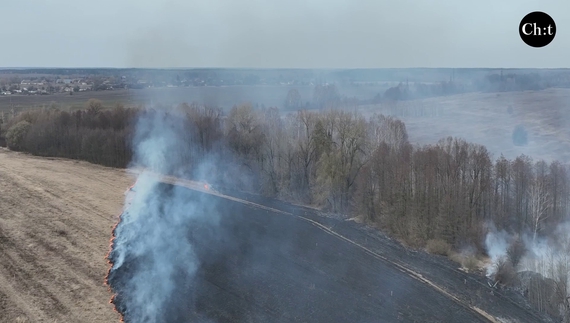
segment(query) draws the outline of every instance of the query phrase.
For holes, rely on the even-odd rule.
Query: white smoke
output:
[[[204,197],[190,201],[183,197],[184,188],[162,184],[156,174],[177,174],[186,172],[192,153],[192,149],[188,141],[184,115],[180,112],[172,111],[144,111],[138,119],[133,142],[134,158],[131,167],[143,170],[138,177],[132,193],[127,196],[128,206],[115,230],[114,246],[111,255],[114,261],[111,273],[121,272],[121,277],[113,286],[116,290],[127,322],[148,323],[164,322],[168,304],[177,288],[189,288],[199,265],[193,246],[188,237],[189,227],[192,223],[208,221],[213,225],[217,224],[213,206]],[[182,302],[186,308],[192,308],[191,299],[177,299],[176,302]],[[204,165],[195,169],[208,169]],[[206,177],[206,173],[199,176]]]
[[[570,276],[570,223],[563,223],[557,226],[556,230],[547,236],[534,239],[532,234],[522,234],[521,238],[524,245],[524,252],[519,263],[515,269],[518,272],[530,271],[541,275],[546,278],[555,279],[560,278],[561,274]],[[490,258],[490,262],[486,268],[486,273],[488,277],[492,277],[495,273],[497,265],[502,258],[508,258],[508,251],[515,239],[515,235],[510,234],[503,230],[497,230],[492,224],[489,231],[486,236],[485,243],[486,251]]]
[[[485,240],[485,246],[488,254],[491,260],[491,264],[486,267],[486,272],[488,278],[494,275],[496,269],[496,265],[502,257],[506,257],[509,246],[510,235],[504,230],[497,231],[494,226],[491,226],[491,229],[488,233]]]
[[[137,168],[142,168],[162,174],[168,174],[179,173],[186,165],[189,162],[192,155],[192,146],[188,134],[190,133],[186,117],[183,111],[173,109],[169,111],[161,110],[148,110],[143,112],[137,120],[133,142],[134,157],[130,167]]]
[[[539,238],[534,241],[527,239],[525,241],[528,251],[521,261],[520,268],[521,271],[532,271],[538,273],[547,278],[556,279],[565,270],[570,270],[570,223],[561,223],[556,229],[551,236]]]

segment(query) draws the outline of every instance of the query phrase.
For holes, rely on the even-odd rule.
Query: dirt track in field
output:
[[[81,162],[32,157],[0,148],[0,322],[117,322],[118,317],[109,301],[110,295],[104,283],[104,274],[108,268],[105,257],[108,250],[110,230],[122,208],[123,193],[133,180],[126,172]]]

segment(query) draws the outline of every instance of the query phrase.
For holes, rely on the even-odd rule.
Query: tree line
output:
[[[126,167],[131,159],[132,153],[130,149],[130,137],[132,133],[132,121],[136,115],[136,109],[119,106],[113,109],[104,109],[102,103],[97,100],[89,100],[85,110],[63,111],[53,107],[36,110],[24,111],[9,119],[4,115],[5,120],[0,125],[0,136],[5,140],[8,147],[13,150],[27,152],[35,155],[79,159],[111,167]]]
[[[501,157],[494,161],[485,147],[467,142],[459,138],[445,138],[433,145],[415,146],[409,142],[405,125],[402,121],[381,115],[374,115],[367,118],[357,113],[331,109],[316,111],[302,110],[283,116],[277,108],[256,109],[247,104],[236,106],[225,115],[222,110],[193,104],[183,104],[178,107],[186,117],[189,144],[198,148],[192,151],[193,156],[214,151],[227,157],[249,178],[248,185],[240,188],[289,201],[313,205],[328,211],[356,216],[379,227],[410,245],[423,246],[430,240],[439,239],[456,248],[472,246],[483,252],[487,224],[492,223],[499,229],[521,234],[526,233],[536,237],[546,234],[566,219],[569,204],[570,186],[567,167],[558,162],[535,161],[524,155],[512,160]],[[1,133],[10,149],[28,152],[34,155],[73,158],[113,167],[127,167],[132,157],[132,139],[136,117],[145,110],[120,106],[106,110],[99,101],[90,99],[85,109],[69,112],[51,108],[23,112],[3,123]]]

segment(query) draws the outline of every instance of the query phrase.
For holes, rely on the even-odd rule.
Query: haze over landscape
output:
[[[0,37],[0,322],[234,323],[239,322],[476,322],[503,323],[570,322],[570,72],[569,1],[515,1],[462,3],[454,1],[229,1],[119,1],[80,2],[35,0],[2,5]],[[518,30],[522,17],[536,9],[550,14],[556,23],[556,37],[547,47],[533,48],[522,42]]]
[[[563,0],[523,0],[460,2],[441,0],[429,1],[319,0],[270,1],[249,0],[237,2],[229,0],[201,1],[105,0],[89,3],[60,0],[47,1],[34,0],[26,2],[14,2],[2,7],[0,67],[138,67],[311,68],[479,67],[557,68],[567,67],[566,58],[570,53],[566,26],[570,26],[570,4]],[[549,46],[537,50],[522,43],[518,35],[518,23],[528,12],[540,10],[550,13],[560,30],[557,37]]]

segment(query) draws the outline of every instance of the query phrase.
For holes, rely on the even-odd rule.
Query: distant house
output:
[[[44,82],[42,81],[34,81],[28,80],[24,80],[19,84],[24,85],[30,85],[43,86],[44,84]]]
[[[58,84],[69,84],[73,83],[73,80],[71,79],[59,79],[55,82]]]

